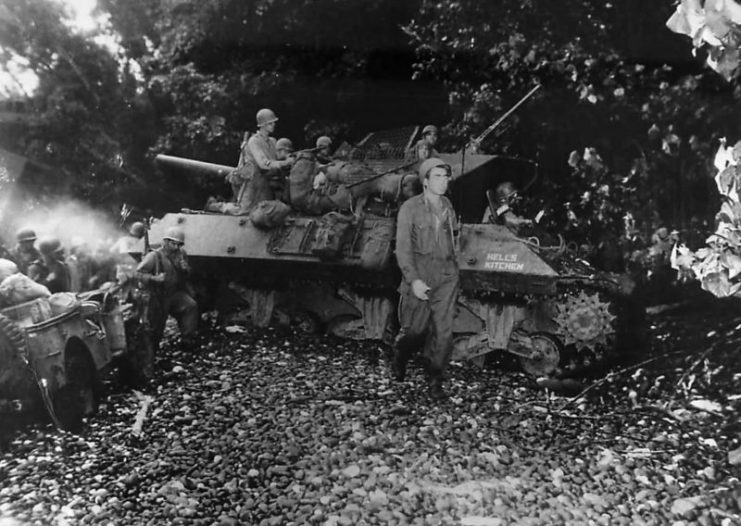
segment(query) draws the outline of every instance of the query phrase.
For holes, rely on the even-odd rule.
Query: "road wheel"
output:
[[[94,415],[98,410],[100,393],[97,384],[97,376],[94,364],[88,353],[77,350],[68,353],[65,362],[65,376],[68,382],[54,394],[54,408],[59,424],[62,429],[75,433],[80,432],[83,426],[84,418]]]
[[[558,340],[549,334],[535,334],[530,337],[533,349],[538,354],[532,358],[520,358],[520,363],[523,370],[530,375],[538,377],[543,376],[547,376],[557,369],[560,361],[560,350],[561,346]]]
[[[322,325],[320,320],[314,313],[307,311],[293,311],[290,315],[292,325],[301,333],[307,335],[314,335],[320,333],[322,330]]]

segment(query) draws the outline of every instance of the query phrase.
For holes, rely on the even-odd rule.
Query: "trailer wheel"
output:
[[[77,434],[82,430],[84,418],[94,415],[98,410],[100,393],[98,387],[97,373],[93,362],[88,352],[76,348],[68,351],[65,361],[65,375],[67,382],[64,386],[60,388],[54,396],[54,409],[60,425],[63,429]]]

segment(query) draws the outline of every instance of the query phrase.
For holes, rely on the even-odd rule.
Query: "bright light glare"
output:
[[[69,8],[72,19],[69,24],[80,32],[88,32],[93,31],[101,27],[105,23],[105,19],[97,18],[93,16],[93,11],[97,5],[97,0],[56,0],[66,5]]]
[[[16,57],[7,64],[7,71],[0,70],[0,98],[13,98],[19,96],[29,96],[38,87],[38,79],[34,72],[28,68],[28,64],[26,60],[19,57]]]

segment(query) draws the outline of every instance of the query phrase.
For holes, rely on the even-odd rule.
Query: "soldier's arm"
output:
[[[413,246],[413,236],[412,232],[413,226],[411,207],[405,206],[409,201],[400,208],[397,220],[396,243],[395,251],[397,262],[402,272],[403,277],[406,282],[410,284],[419,279],[419,274],[416,268]]]
[[[39,282],[41,274],[41,267],[33,262],[27,269],[27,276],[34,281]]]
[[[189,264],[187,254],[183,248],[180,248],[179,265],[181,272],[187,276],[191,273],[191,268]]]
[[[153,282],[158,282],[155,277],[156,263],[156,255],[154,251],[152,251],[146,254],[136,269],[135,275],[143,284],[147,285]]]
[[[263,170],[270,170],[275,167],[277,161],[270,159],[259,143],[257,136],[254,136],[248,140],[248,148],[258,167]]]

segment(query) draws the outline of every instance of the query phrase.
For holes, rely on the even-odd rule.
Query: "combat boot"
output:
[[[391,362],[391,371],[393,379],[398,382],[404,382],[406,375],[407,361],[406,357],[403,352],[396,347],[395,346]]]
[[[447,398],[447,395],[442,387],[443,379],[441,374],[437,373],[430,376],[428,383],[428,391],[429,395],[432,400],[437,401],[443,400]]]

